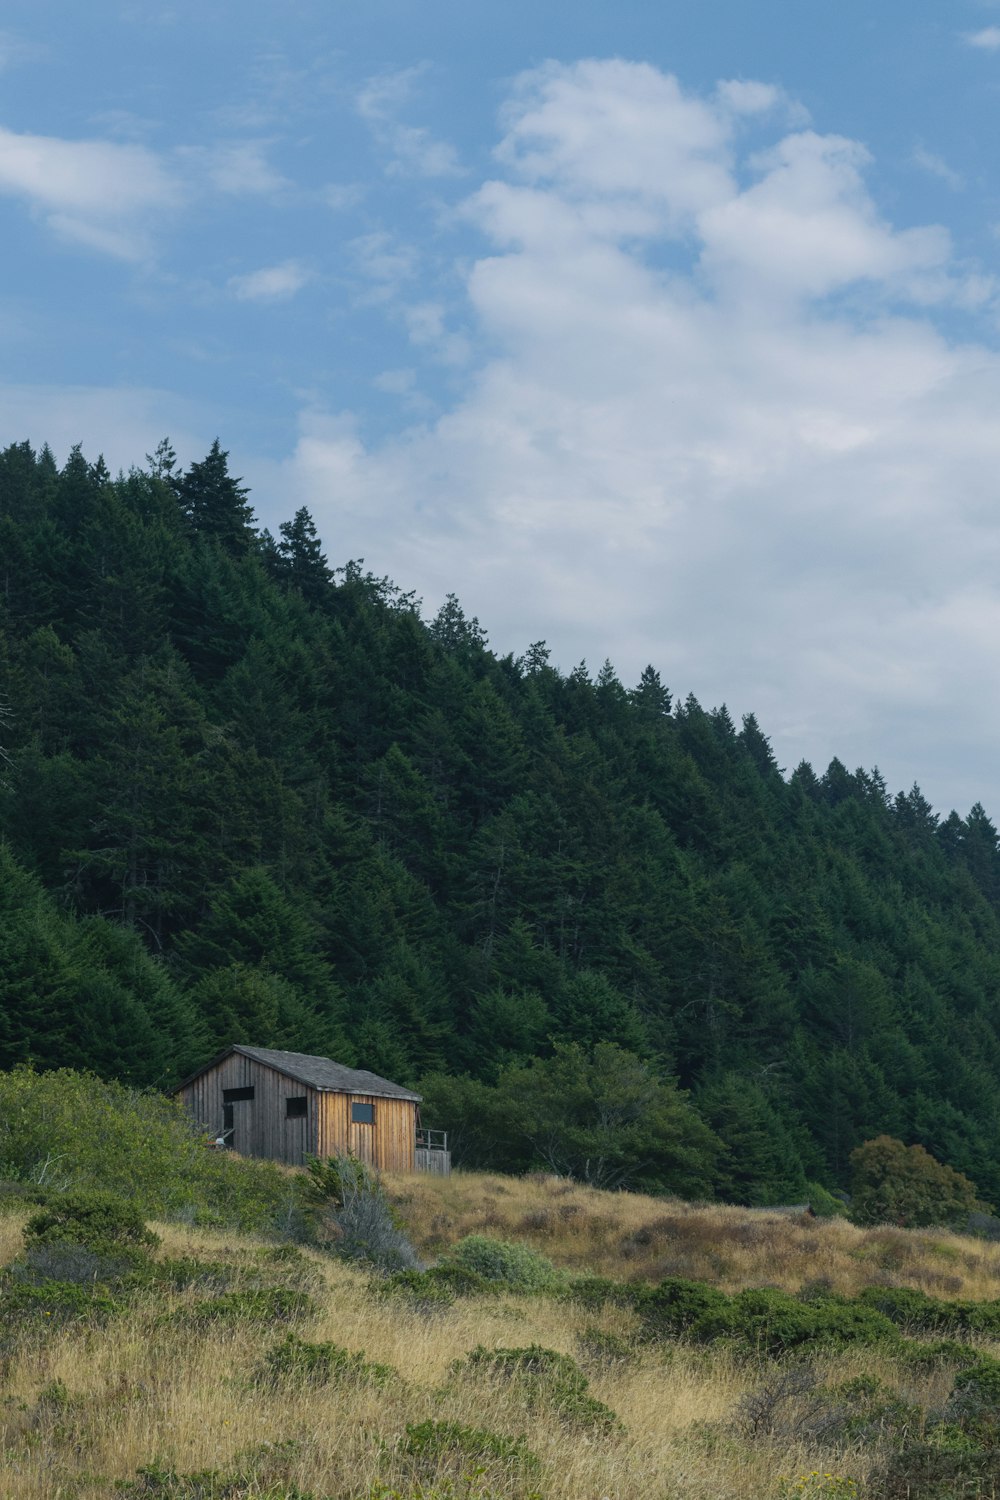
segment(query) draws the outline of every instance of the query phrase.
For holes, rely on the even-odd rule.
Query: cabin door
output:
[[[250,1154],[251,1138],[250,1140],[251,1110],[255,1091],[253,1087],[223,1089],[223,1131],[226,1147],[244,1154]]]

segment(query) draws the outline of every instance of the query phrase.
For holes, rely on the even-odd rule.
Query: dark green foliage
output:
[[[609,1435],[623,1430],[621,1421],[609,1407],[588,1395],[588,1380],[571,1356],[535,1344],[520,1348],[490,1348],[480,1345],[451,1367],[454,1374],[467,1373],[487,1380],[515,1384],[530,1410],[540,1405],[550,1407],[561,1419],[585,1428],[595,1428]]]
[[[776,1289],[754,1289],[741,1292],[730,1299],[727,1307],[706,1313],[691,1324],[687,1334],[694,1340],[733,1339],[755,1353],[774,1356],[807,1346],[888,1343],[899,1342],[899,1333],[890,1320],[876,1310],[839,1298],[831,1298],[806,1304]]]
[[[935,1160],[921,1145],[906,1147],[903,1142],[884,1135],[865,1143],[852,1153],[851,1162],[853,1169],[851,1215],[860,1224],[895,1223],[911,1226],[942,1225],[960,1226],[966,1223],[971,1212],[977,1208],[977,1190],[968,1178]]]
[[[872,1492],[879,1500],[907,1500],[911,1495],[932,1500],[976,1500],[994,1493],[1000,1472],[1000,1362],[982,1355],[976,1363],[958,1371],[945,1410],[929,1420],[923,1433],[902,1444],[874,1477]]]
[[[397,1271],[373,1283],[372,1290],[377,1297],[399,1297],[423,1312],[441,1311],[453,1305],[457,1298],[497,1296],[504,1288],[501,1283],[463,1265],[445,1262],[422,1271],[412,1270]]]
[[[613,1306],[636,1307],[647,1302],[653,1291],[646,1286],[593,1275],[573,1276],[560,1292],[564,1299],[594,1311],[609,1305]]]
[[[267,1353],[256,1377],[261,1383],[318,1386],[334,1383],[381,1388],[399,1377],[389,1365],[366,1361],[363,1351],[351,1352],[331,1342],[310,1343],[289,1332],[283,1342],[272,1347]]]
[[[729,1300],[724,1293],[706,1284],[681,1278],[666,1278],[642,1297],[638,1307],[640,1314],[644,1336],[648,1338],[678,1337],[684,1335],[703,1320],[723,1320],[729,1309]]]
[[[306,1293],[282,1287],[257,1287],[223,1293],[215,1297],[202,1300],[178,1311],[175,1316],[178,1321],[195,1324],[241,1322],[267,1323],[289,1321],[307,1316],[315,1310],[313,1299]]]
[[[325,1053],[410,1084],[427,1075],[425,1124],[450,1130],[457,1161],[518,1171],[541,1165],[594,1182],[758,1202],[805,1199],[805,1178],[831,1190],[849,1183],[851,1152],[882,1132],[923,1147],[1000,1202],[1000,1119],[993,1105],[1000,1068],[1000,849],[995,825],[981,806],[938,819],[917,788],[892,798],[877,772],[801,766],[785,778],[757,721],[675,699],[652,665],[631,688],[612,669],[556,671],[543,641],[500,659],[454,594],[426,626],[414,598],[353,562],[331,568],[306,510],[258,537],[246,491],[220,444],[186,467],[165,441],[145,467],[115,479],[76,448],[60,471],[49,452],[18,442],[0,453],[0,1066],[74,1067],[141,1086],[168,1087],[230,1039]],[[44,1150],[27,1171],[56,1170]]]
[[[461,1273],[470,1273],[505,1290],[521,1293],[541,1293],[554,1291],[564,1284],[566,1277],[545,1256],[527,1246],[470,1234],[453,1245],[445,1258],[444,1269],[453,1266]]]
[[[147,1227],[144,1216],[134,1202],[127,1201],[111,1193],[90,1190],[64,1193],[53,1197],[47,1206],[29,1218],[24,1230],[25,1244],[29,1249],[55,1245],[81,1246],[98,1254],[112,1254],[123,1251],[144,1253],[159,1243],[159,1238]]]
[[[40,1328],[58,1327],[67,1322],[79,1320],[99,1321],[128,1311],[128,1301],[112,1292],[102,1283],[50,1280],[46,1279],[38,1284],[23,1281],[7,1280],[0,1289],[0,1325],[9,1330],[21,1327],[27,1318]]]
[[[898,1343],[901,1335],[890,1318],[867,1303],[826,1295],[806,1302],[774,1288],[752,1288],[731,1296],[705,1284],[677,1278],[669,1278],[635,1299],[643,1337],[650,1339],[682,1337],[695,1342],[730,1341],[754,1355],[773,1356],[816,1345],[842,1346],[851,1344]]]
[[[407,1424],[403,1451],[414,1458],[436,1460],[453,1456],[474,1464],[498,1463],[506,1468],[524,1473],[539,1471],[540,1465],[538,1458],[528,1447],[524,1438],[511,1438],[483,1429],[464,1426],[456,1422],[430,1419],[418,1424]]]

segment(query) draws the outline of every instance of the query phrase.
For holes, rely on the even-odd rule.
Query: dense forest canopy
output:
[[[534,1087],[542,1120],[547,1089],[588,1089],[598,1046],[621,1067],[621,1091],[652,1099],[686,1151],[684,1186],[752,1202],[790,1194],[807,1178],[844,1185],[852,1149],[883,1132],[925,1147],[1000,1201],[1000,860],[997,831],[981,806],[939,820],[918,789],[892,796],[877,771],[780,769],[759,724],[673,697],[652,665],[631,688],[608,665],[560,674],[540,641],[519,657],[498,657],[453,595],[428,624],[416,599],[354,561],[332,569],[305,509],[270,535],[257,529],[247,495],[219,444],[184,473],[166,441],[142,468],[116,478],[76,448],[60,470],[49,451],[16,443],[0,455],[0,1068],[28,1060],[164,1087],[230,1040],[323,1053],[450,1097],[457,1112]],[[506,1142],[504,1166],[530,1165],[531,1145]]]

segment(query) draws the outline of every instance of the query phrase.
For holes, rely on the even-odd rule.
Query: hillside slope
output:
[[[403,1082],[468,1074],[486,1085],[563,1045],[612,1042],[685,1090],[710,1131],[693,1140],[682,1183],[665,1167],[654,1185],[757,1203],[798,1197],[807,1177],[843,1186],[852,1148],[881,1131],[923,1144],[1000,1201],[1000,926],[998,833],[982,807],[938,821],[917,789],[893,797],[875,771],[780,772],[759,724],[673,698],[652,666],[629,688],[610,667],[559,674],[541,642],[499,659],[454,597],[426,624],[415,600],[354,562],[331,571],[305,511],[282,526],[278,540],[256,530],[247,498],[219,447],[182,475],[164,446],[147,468],[115,480],[76,449],[63,469],[22,443],[0,454],[0,974],[0,1069],[28,1058],[162,1086],[230,1039],[332,1054]],[[468,1162],[522,1170],[538,1160],[537,1143],[513,1132],[502,1141],[455,1140]]]

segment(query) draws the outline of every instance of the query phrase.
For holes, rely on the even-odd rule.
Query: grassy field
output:
[[[609,1305],[591,1310],[559,1296],[472,1296],[438,1308],[383,1294],[367,1274],[319,1253],[169,1225],[154,1225],[162,1239],[155,1258],[184,1268],[105,1313],[85,1316],[54,1311],[3,1319],[0,1347],[0,1493],[4,1500],[69,1500],[119,1495],[176,1500],[389,1500],[522,1500],[533,1494],[549,1500],[768,1500],[782,1496],[987,1497],[1000,1489],[988,1469],[975,1488],[921,1489],[885,1478],[888,1448],[922,1429],[927,1413],[946,1409],[959,1357],[913,1358],[913,1348],[858,1347],[777,1362],[718,1344],[695,1348],[675,1339],[641,1340],[634,1311]],[[396,1179],[388,1185],[426,1259],[470,1231],[534,1244],[567,1269],[635,1278],[684,1274],[729,1288],[778,1283],[792,1292],[822,1277],[847,1294],[869,1285],[913,1286],[943,1298],[1000,1298],[1000,1250],[950,1234],[855,1229],[840,1220],[802,1223],[761,1212],[695,1208],[627,1195],[595,1193],[551,1178],[511,1179],[457,1174],[449,1180]],[[510,1378],[486,1361],[467,1363],[470,1350],[534,1346],[567,1355],[612,1416],[567,1402],[549,1378]],[[309,1304],[280,1321],[253,1308],[260,1288],[307,1295]],[[9,1265],[21,1254],[23,1216],[0,1219],[0,1260]],[[331,1343],[364,1359],[310,1362],[288,1332],[312,1347]],[[970,1337],[965,1362],[1000,1351],[995,1340]]]
[[[1000,1245],[942,1231],[906,1231],[887,1226],[861,1230],[842,1218],[822,1220],[722,1205],[699,1206],[637,1194],[601,1192],[544,1173],[522,1178],[458,1172],[447,1179],[428,1176],[387,1176],[387,1188],[422,1256],[430,1259],[467,1234],[481,1234],[528,1243],[568,1270],[653,1282],[670,1275],[702,1280],[732,1292],[747,1286],[774,1285],[796,1293],[807,1283],[824,1280],[835,1290],[852,1297],[865,1287],[891,1281],[943,1298],[991,1299],[1000,1297]]]

